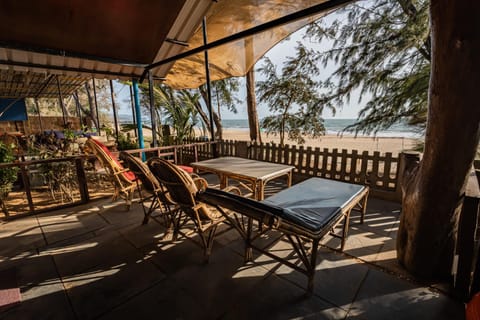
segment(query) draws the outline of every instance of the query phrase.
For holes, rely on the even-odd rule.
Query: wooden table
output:
[[[290,188],[292,181],[292,176],[293,166],[271,163],[235,157],[221,157],[203,161],[191,163],[191,166],[197,170],[210,172],[218,175],[220,179],[220,186],[223,190],[228,184],[228,178],[248,183],[250,185],[241,184],[251,190],[253,194],[253,198],[257,200],[264,200],[264,195],[265,185],[272,180],[282,176],[287,176],[287,184]]]

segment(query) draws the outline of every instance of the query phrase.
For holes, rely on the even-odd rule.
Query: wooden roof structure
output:
[[[6,0],[0,2],[0,73],[7,73],[1,76],[0,95],[16,96],[36,92],[38,80],[57,74],[65,95],[77,82],[91,77],[126,80],[144,78],[147,71],[151,72],[153,80],[163,80],[177,88],[198,86],[205,81],[203,58],[193,54],[190,58],[172,69],[178,63],[173,57],[183,54],[188,57],[190,51],[203,52],[205,45],[202,39],[202,19],[206,17],[210,43],[241,34],[243,40],[237,42],[227,41],[217,49],[211,47],[212,80],[240,75],[248,71],[255,61],[279,41],[309,21],[307,18],[319,17],[353,0],[241,0],[237,1],[217,0],[158,0],[154,1],[134,0],[108,0],[98,1],[72,0],[68,1],[48,0],[40,1],[28,0],[22,1]],[[292,16],[297,12],[309,8],[316,9],[307,15]],[[240,51],[253,49],[254,54],[248,57]],[[278,27],[275,32],[265,32],[261,27],[268,24],[268,31]],[[33,88],[25,90],[27,84],[33,84]],[[292,18],[280,20],[288,15]],[[22,77],[25,81],[20,83]]]
[[[0,98],[7,98],[29,97],[42,98],[58,98],[60,86],[61,93],[65,95],[71,95],[85,83],[90,78],[71,76],[58,76],[58,84],[57,81],[57,76],[53,74],[26,72],[28,73],[12,70],[5,70],[0,73]]]

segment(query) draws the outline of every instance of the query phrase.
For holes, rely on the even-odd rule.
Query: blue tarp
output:
[[[25,121],[28,119],[26,109],[25,99],[20,99],[16,101],[18,99],[7,99],[3,98],[5,99],[0,99],[0,121]]]

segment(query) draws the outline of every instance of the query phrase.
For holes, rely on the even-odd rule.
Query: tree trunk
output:
[[[254,69],[253,66],[246,75],[247,99],[247,105],[250,136],[251,141],[255,141],[261,143],[262,141],[259,126],[255,93],[255,84]]]
[[[96,128],[97,132],[98,132],[100,128],[99,123],[97,123],[97,119],[98,119],[96,112],[94,99],[91,93],[90,82],[88,81],[86,82],[85,83],[85,87],[88,99],[89,106],[90,110],[91,119],[93,123],[93,124]]]
[[[424,156],[418,165],[405,180],[401,220],[397,240],[397,252],[399,261],[414,275],[425,278],[431,278],[449,275],[452,263],[452,257],[458,218],[460,200],[464,191],[466,178],[471,167],[479,140],[480,108],[478,104],[478,86],[480,82],[480,21],[478,17],[480,13],[480,2],[472,0],[468,1],[447,1],[431,0],[432,61],[429,94],[429,103]]]
[[[217,139],[221,140],[223,135],[223,128],[221,122],[221,120],[219,116],[216,112],[212,110],[212,113],[213,121],[217,129],[216,133],[213,135],[215,135]],[[206,103],[208,101],[207,96],[207,92],[201,87],[200,86],[200,91],[203,98]]]
[[[196,104],[195,102],[195,107],[203,121],[205,125],[207,131],[210,132],[210,122],[207,115],[202,108],[201,104],[197,102]]]
[[[219,116],[216,112],[213,112],[213,117],[214,123],[216,127],[216,133],[215,135],[218,140],[222,140],[223,134],[223,128],[220,117]]]

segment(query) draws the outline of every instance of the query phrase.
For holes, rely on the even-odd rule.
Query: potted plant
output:
[[[8,196],[9,193],[12,189],[13,184],[17,179],[18,167],[10,167],[6,168],[0,168],[0,205],[2,210],[7,217],[8,215],[8,211],[4,202]],[[12,163],[15,159],[13,151],[13,146],[0,142],[0,163]]]

